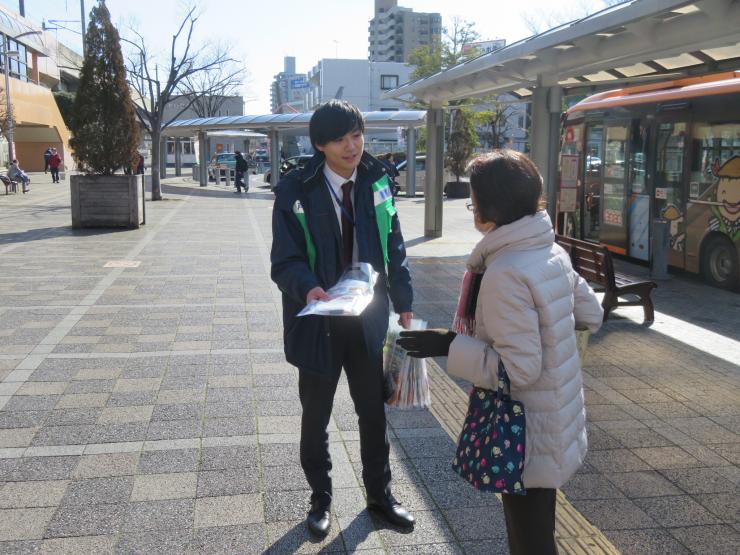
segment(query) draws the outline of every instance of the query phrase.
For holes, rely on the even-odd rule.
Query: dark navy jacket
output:
[[[331,338],[327,317],[313,316],[295,317],[305,305],[306,295],[313,288],[320,285],[325,291],[337,282],[342,272],[341,253],[341,233],[332,198],[324,179],[324,155],[318,152],[303,169],[291,172],[281,179],[275,190],[276,197],[273,209],[273,240],[271,254],[271,277],[282,292],[285,355],[288,362],[304,370],[320,373],[329,372],[332,367],[331,354]],[[354,211],[356,238],[359,261],[370,263],[379,274],[373,300],[361,315],[365,344],[370,354],[381,354],[387,331],[389,314],[389,294],[397,313],[411,311],[413,296],[404,243],[397,215],[393,217],[392,231],[388,239],[389,268],[386,274],[375,215],[372,185],[388,171],[380,162],[367,153],[363,153],[357,172],[357,178],[354,188]],[[296,201],[300,202],[305,212],[308,229],[316,249],[315,272],[310,269],[303,228],[293,210]]]

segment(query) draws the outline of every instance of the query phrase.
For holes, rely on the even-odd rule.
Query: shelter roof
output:
[[[218,117],[177,120],[168,126],[164,134],[171,137],[182,136],[191,136],[200,131],[209,131],[234,129],[241,130],[246,129],[264,131],[308,128],[309,122],[313,112],[305,112],[292,114],[273,114]],[[366,128],[373,129],[404,127],[419,127],[425,125],[426,119],[426,111],[420,110],[404,110],[402,111],[376,111],[363,113]]]
[[[568,23],[473,59],[426,78],[411,82],[384,94],[384,98],[412,97],[430,103],[438,104],[463,98],[509,92],[523,98],[531,96],[533,87],[559,84],[567,90],[583,89],[585,93],[626,84],[739,68],[740,62],[740,3],[733,0],[632,0],[611,7],[579,20]]]

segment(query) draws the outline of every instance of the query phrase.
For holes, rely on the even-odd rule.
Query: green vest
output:
[[[390,187],[388,175],[384,175],[372,184],[377,227],[385,266],[387,267],[389,259],[388,252],[388,237],[392,230],[392,219],[396,212]],[[293,212],[296,216],[302,227],[307,247],[307,254],[311,270],[315,271],[316,255],[316,249],[309,232],[305,213],[300,201],[296,201],[293,207]]]

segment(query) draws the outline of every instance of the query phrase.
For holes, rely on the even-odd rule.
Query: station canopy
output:
[[[313,112],[302,113],[254,115],[232,116],[203,118],[176,120],[163,131],[163,135],[170,137],[189,137],[203,131],[230,130],[241,130],[248,129],[268,132],[273,131],[286,131],[302,129],[307,129]],[[426,111],[402,110],[404,111],[376,111],[363,113],[366,129],[394,129],[398,127],[420,127],[426,124]]]
[[[627,84],[736,69],[740,66],[740,2],[733,0],[697,0],[693,1],[659,0],[634,0],[616,5],[582,19],[568,23],[471,60],[426,78],[411,82],[386,93],[385,98],[415,98],[433,105],[440,105],[447,101],[490,94],[510,93],[522,99],[530,99],[534,86],[561,86],[567,92],[593,92],[607,88],[619,88]]]

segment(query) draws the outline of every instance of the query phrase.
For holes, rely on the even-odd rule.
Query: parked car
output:
[[[255,162],[269,162],[270,156],[268,150],[263,148],[259,148],[254,151],[254,158]]]
[[[293,170],[303,168],[313,157],[313,155],[298,155],[287,159],[282,162],[280,170],[280,177]],[[264,181],[267,183],[271,183],[271,169],[264,173]]]
[[[215,180],[216,173],[218,170],[220,177],[225,177],[227,168],[232,174],[235,172],[236,157],[234,153],[219,153],[213,156],[208,166],[208,170],[209,180]]]
[[[426,155],[417,155],[415,162],[415,181],[416,185],[415,190],[416,193],[423,193],[425,188],[426,178]],[[403,195],[405,195],[407,188],[407,159],[397,164],[396,168],[399,174],[396,180]],[[449,181],[454,181],[455,178],[446,167],[443,176],[443,184]]]

